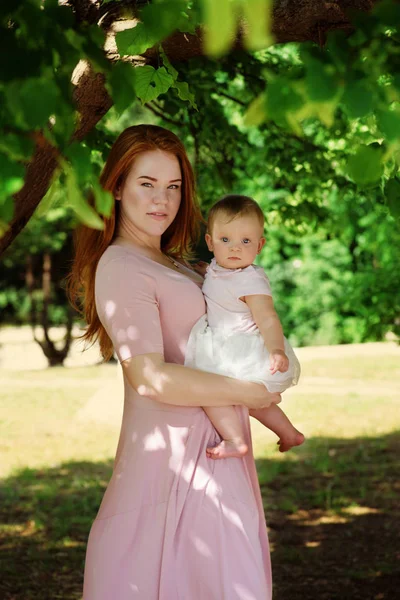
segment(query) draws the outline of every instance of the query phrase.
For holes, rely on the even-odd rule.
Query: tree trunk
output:
[[[33,337],[36,343],[38,343],[47,359],[50,367],[57,366],[62,366],[68,354],[72,341],[73,312],[69,304],[67,307],[67,316],[66,331],[62,348],[58,349],[49,334],[50,323],[49,322],[49,310],[51,303],[52,281],[51,277],[52,267],[51,255],[47,253],[43,256],[42,277],[42,285],[43,305],[40,317],[40,324],[42,327],[44,337],[43,341],[36,336],[36,329],[38,325],[37,305],[35,297],[35,280],[33,260],[31,256],[27,256],[27,261],[26,274],[25,278],[29,296],[31,301],[31,307],[30,314]]]

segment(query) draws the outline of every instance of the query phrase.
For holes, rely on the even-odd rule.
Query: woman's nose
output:
[[[168,197],[166,192],[162,191],[159,191],[154,194],[153,199],[156,204],[166,204],[168,201]]]

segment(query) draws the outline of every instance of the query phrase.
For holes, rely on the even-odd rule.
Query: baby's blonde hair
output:
[[[208,233],[211,234],[211,233],[216,217],[222,214],[227,217],[228,222],[238,217],[250,215],[257,217],[262,228],[264,227],[264,215],[260,207],[255,200],[248,196],[231,194],[225,196],[215,203],[211,208],[208,215],[207,228]]]

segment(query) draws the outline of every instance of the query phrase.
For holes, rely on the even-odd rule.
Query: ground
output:
[[[393,343],[299,349],[303,372],[299,386],[286,394],[282,407],[307,437],[305,445],[282,455],[277,451],[273,434],[253,422],[253,439],[271,544],[274,580],[274,600],[391,600],[397,597],[400,584],[399,504],[400,420],[400,348]],[[1,464],[0,511],[1,521],[0,538],[1,550],[0,597],[5,600],[77,600],[81,598],[83,567],[87,536],[111,473],[121,414],[121,382],[116,365],[92,365],[98,359],[94,352],[83,360],[76,351],[67,368],[42,369],[44,363],[32,359],[36,352],[23,337],[12,346],[9,332],[0,337],[0,438]]]

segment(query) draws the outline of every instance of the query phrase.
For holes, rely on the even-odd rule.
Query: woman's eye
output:
[[[179,189],[179,186],[175,184],[171,184],[173,185],[169,186],[169,190],[170,188],[175,189]]]
[[[148,187],[146,186],[152,187],[152,184],[148,182],[145,182],[141,184],[143,186]]]

